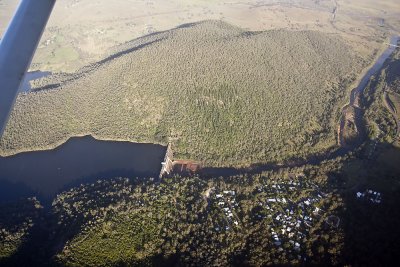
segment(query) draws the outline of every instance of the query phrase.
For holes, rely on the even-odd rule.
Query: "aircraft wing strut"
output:
[[[15,101],[18,94],[19,88],[30,65],[32,59],[56,0],[22,0],[0,43],[0,136],[2,135]]]

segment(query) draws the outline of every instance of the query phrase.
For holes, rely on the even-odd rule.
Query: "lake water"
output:
[[[52,150],[21,153],[10,157],[0,157],[0,201],[14,200],[20,197],[25,197],[39,194],[46,197],[50,197],[61,189],[95,179],[118,177],[153,177],[157,178],[161,169],[161,163],[165,157],[166,147],[160,145],[150,144],[140,144],[128,142],[112,141],[103,141],[97,140],[90,136],[72,138],[62,145]]]
[[[50,197],[61,189],[87,181],[95,179],[118,177],[158,177],[167,147],[151,144],[140,144],[128,142],[108,141],[97,140],[90,136],[72,138],[64,144],[52,150],[21,153],[17,155],[8,157],[0,157],[0,201],[14,200],[20,197],[39,195]],[[233,175],[247,172],[269,170],[282,167],[274,164],[266,165],[262,164],[249,169],[220,168],[209,168],[203,170],[203,175],[211,177]],[[396,48],[390,46],[380,57],[363,78],[353,92],[361,93],[364,89],[372,75],[379,71],[385,61]],[[24,85],[20,87],[23,92],[31,89],[29,81],[52,74],[48,72],[32,72],[26,74]],[[346,153],[346,151],[338,151],[329,156],[324,155],[304,161],[295,162],[289,165],[295,166],[307,163],[317,164],[322,160]],[[392,37],[391,43],[396,45],[399,37]]]
[[[32,81],[46,76],[51,75],[51,72],[43,71],[34,71],[32,72],[27,72],[21,85],[19,91],[22,92],[29,92],[31,89],[30,81]]]

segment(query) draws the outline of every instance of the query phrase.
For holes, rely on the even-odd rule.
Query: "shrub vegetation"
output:
[[[276,30],[261,32],[248,32],[219,21],[207,21],[191,25],[185,25],[169,31],[153,34],[122,45],[114,54],[100,62],[84,68],[72,75],[57,74],[36,83],[36,91],[19,96],[5,133],[0,143],[0,151],[3,156],[23,151],[54,147],[73,135],[91,134],[102,139],[121,139],[139,142],[173,143],[177,157],[203,161],[207,165],[242,166],[252,163],[278,161],[324,151],[335,145],[336,113],[347,92],[347,88],[365,63],[337,36],[311,31]]]

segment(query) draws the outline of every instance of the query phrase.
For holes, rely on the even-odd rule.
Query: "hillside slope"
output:
[[[173,143],[177,157],[201,160],[210,165],[243,165],[260,162],[277,161],[323,151],[327,148],[335,145],[334,118],[338,103],[344,98],[348,84],[361,69],[362,60],[338,37],[311,31],[292,31],[278,30],[262,32],[248,32],[219,21],[206,21],[137,39],[120,47],[115,54],[99,63],[84,68],[72,75],[55,75],[41,82],[42,89],[19,96],[8,126],[0,144],[0,154],[7,155],[29,150],[35,150],[53,147],[70,137],[89,133],[103,139],[120,139],[141,142]]]

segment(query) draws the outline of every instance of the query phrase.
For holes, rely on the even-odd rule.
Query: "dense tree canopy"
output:
[[[258,162],[266,162],[304,156],[325,150],[335,145],[335,122],[340,103],[344,100],[350,82],[354,80],[364,62],[338,37],[311,31],[297,31],[277,30],[261,32],[248,32],[222,22],[206,21],[137,39],[122,46],[110,57],[96,64],[86,67],[72,75],[55,75],[40,82],[36,91],[19,96],[6,131],[0,143],[0,154],[11,154],[21,151],[42,149],[55,146],[70,137],[89,133],[104,139],[120,139],[140,142],[173,143],[178,157],[204,161],[206,165],[245,165]]]

